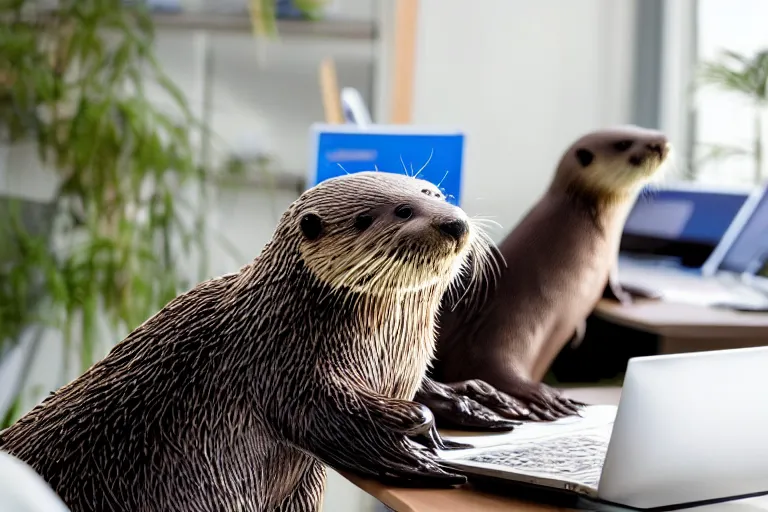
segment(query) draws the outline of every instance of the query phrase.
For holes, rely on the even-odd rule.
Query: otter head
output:
[[[438,188],[430,182],[402,175],[383,172],[360,172],[327,180],[307,191],[295,202],[290,220],[299,239],[298,252],[306,267],[323,283],[335,289],[346,289],[371,294],[418,290],[442,282],[448,283],[460,271],[469,251],[481,237],[462,209],[448,203]]]
[[[606,201],[630,197],[652,178],[665,162],[670,150],[670,145],[665,135],[657,131],[630,126],[592,132],[578,139],[566,152],[561,159],[555,179],[555,183],[577,191],[582,191]]]

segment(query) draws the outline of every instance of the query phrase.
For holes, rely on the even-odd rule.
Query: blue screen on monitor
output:
[[[747,198],[748,193],[721,192],[697,190],[664,189],[644,191],[638,199],[627,220],[624,230],[624,234],[644,236],[665,240],[708,244],[713,246],[717,245]]]

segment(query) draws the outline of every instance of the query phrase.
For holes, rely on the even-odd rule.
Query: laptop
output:
[[[695,184],[679,183],[674,186],[658,189],[648,188],[641,193],[632,208],[623,227],[620,249],[620,258],[624,264],[660,265],[699,268],[721,240],[736,216],[744,205],[754,188],[713,188]]]
[[[768,310],[768,293],[761,287],[754,286],[748,276],[753,275],[768,254],[768,187],[762,187],[749,196],[733,220],[720,241],[700,269],[692,270],[677,266],[643,265],[619,259],[619,281],[626,286],[650,289],[659,295],[662,300],[706,306],[720,306],[734,309],[755,310]]]
[[[768,494],[768,409],[764,401],[768,391],[768,347],[751,348],[630,358],[618,406],[587,406],[580,417],[571,417],[548,423],[527,422],[510,433],[468,437],[444,435],[446,439],[471,443],[474,448],[439,452],[443,464],[467,477],[470,482],[494,481],[513,489],[515,485],[532,486],[584,498],[592,510],[679,508]]]

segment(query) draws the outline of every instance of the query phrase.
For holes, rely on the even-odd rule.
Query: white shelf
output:
[[[378,36],[377,25],[371,21],[343,19],[327,19],[314,21],[294,20],[277,20],[277,37],[312,38],[324,38],[358,40],[375,40]],[[252,25],[248,12],[240,14],[206,13],[153,13],[152,17],[157,28],[185,30],[195,30],[225,32],[252,32]]]

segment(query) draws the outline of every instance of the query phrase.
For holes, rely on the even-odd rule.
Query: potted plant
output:
[[[64,347],[60,385],[81,372],[106,353],[112,341],[116,341],[205,274],[206,228],[204,218],[208,185],[214,173],[199,162],[194,135],[208,132],[191,113],[185,96],[165,74],[153,55],[153,26],[151,13],[141,5],[129,5],[121,0],[0,0],[0,146],[16,148],[25,145],[36,148],[37,166],[55,175],[57,187],[49,202],[0,196],[0,357],[19,345],[21,339],[32,337],[19,373],[9,392],[14,404],[0,411],[0,430],[16,418],[40,396],[26,397],[28,368],[45,330],[60,332]],[[148,87],[157,87],[170,102],[164,107],[147,95]],[[189,271],[192,257],[183,262],[182,254],[198,258],[197,275]],[[7,172],[28,173],[29,168],[12,168]]]

